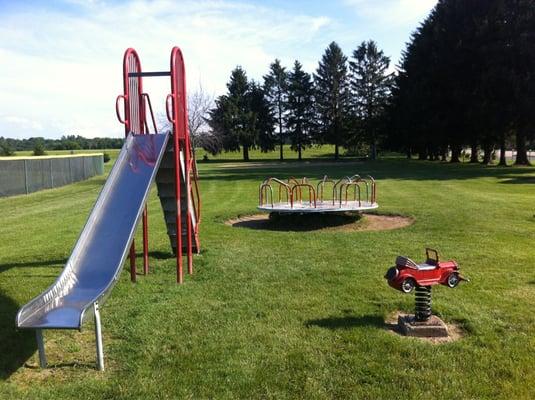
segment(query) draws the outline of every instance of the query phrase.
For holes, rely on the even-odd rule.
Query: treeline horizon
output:
[[[107,149],[119,149],[123,146],[124,138],[88,138],[78,135],[65,135],[58,139],[52,139],[41,137],[34,137],[22,139],[8,138],[0,136],[0,156],[10,156],[19,151],[34,151],[37,149],[41,149],[45,151],[50,150],[74,150]]]
[[[264,152],[273,151],[278,145],[280,161],[284,159],[283,144],[290,144],[291,149],[298,153],[298,159],[302,159],[302,151],[313,145],[330,144],[334,146],[334,158],[338,160],[342,147],[351,155],[369,154],[375,160],[383,114],[387,105],[393,81],[393,74],[388,72],[390,60],[372,39],[358,44],[349,58],[345,55],[339,45],[333,40],[325,50],[314,73],[310,74],[304,71],[301,63],[295,59],[291,70],[281,64],[280,59],[274,59],[262,81],[249,80],[244,69],[239,65],[232,71],[227,86],[227,94],[217,97],[207,119],[211,131],[197,142],[214,155],[222,151],[243,151],[243,160],[249,160],[249,149],[257,148]]]

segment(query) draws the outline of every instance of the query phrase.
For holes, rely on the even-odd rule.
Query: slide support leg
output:
[[[96,303],[95,301],[94,306],[95,328],[96,344],[97,366],[99,371],[104,371],[104,362],[103,345],[101,327],[101,322],[99,308],[97,301]]]
[[[147,206],[146,204],[144,209],[143,216],[143,255],[144,263],[143,267],[144,275],[147,275],[149,271],[148,252],[148,213]]]
[[[135,245],[135,241],[133,238],[132,243],[130,249],[130,270],[131,282],[136,282],[136,258]]]
[[[43,333],[41,329],[37,329],[36,332],[36,336],[38,348],[39,362],[40,368],[46,368],[47,364],[47,361],[45,351]]]

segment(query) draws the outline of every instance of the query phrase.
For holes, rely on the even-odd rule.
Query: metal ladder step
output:
[[[161,206],[164,213],[164,218],[167,228],[167,232],[173,252],[176,253],[176,209],[175,186],[174,155],[174,150],[172,141],[170,140],[161,162],[160,167],[156,176],[156,183]],[[192,217],[186,213],[187,199],[186,185],[182,176],[180,182],[181,188],[181,224],[183,251],[187,251],[186,247],[187,239],[187,219]],[[195,227],[193,224],[193,251],[197,252],[198,237],[195,232]]]

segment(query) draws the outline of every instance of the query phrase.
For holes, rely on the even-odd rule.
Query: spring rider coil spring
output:
[[[431,300],[432,290],[431,286],[417,286],[415,289],[415,320],[419,322],[424,322],[429,320],[432,314],[431,305]]]

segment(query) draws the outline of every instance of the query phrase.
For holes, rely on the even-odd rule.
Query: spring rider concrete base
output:
[[[432,290],[431,286],[418,286],[415,290],[415,315],[406,315],[398,317],[398,326],[401,332],[406,336],[425,337],[448,337],[448,332],[446,324],[441,319],[434,315],[432,315],[431,306],[431,296]]]
[[[398,315],[398,327],[400,332],[406,336],[421,337],[448,337],[449,333],[446,324],[441,319],[434,315],[432,315],[427,321],[418,321],[414,315]]]

